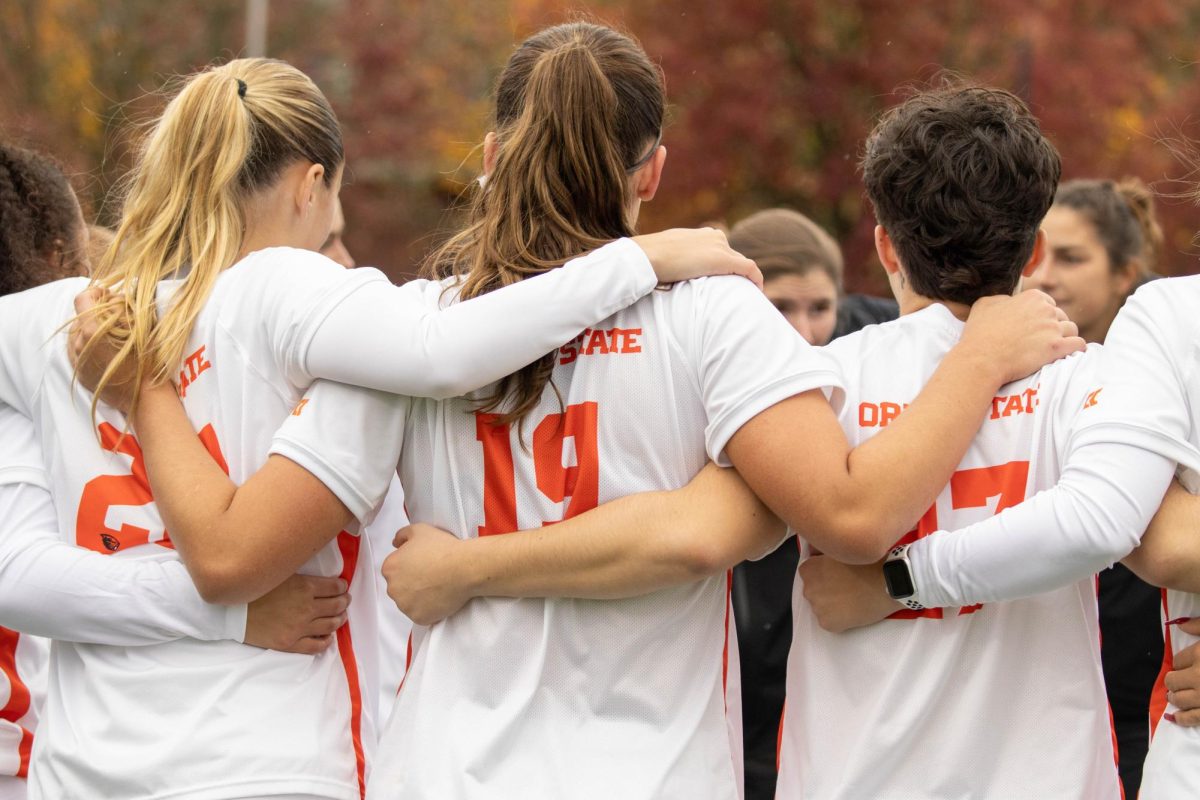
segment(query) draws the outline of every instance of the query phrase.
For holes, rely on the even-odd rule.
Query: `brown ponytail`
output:
[[[636,168],[661,132],[665,101],[661,73],[632,39],[607,28],[589,23],[575,23],[548,28],[520,44],[501,74],[496,87],[495,129],[499,143],[498,157],[484,189],[473,198],[466,227],[429,257],[425,270],[438,277],[460,276],[460,298],[466,300],[560,266],[568,259],[616,238],[631,235],[629,170]],[[508,407],[499,420],[504,423],[522,418],[537,405],[553,371],[554,355],[549,355],[502,380],[493,393],[482,400],[484,412]]]
[[[1146,184],[1136,177],[1127,177],[1116,183],[1116,191],[1127,203],[1137,223],[1141,233],[1142,243],[1140,258],[1141,262],[1141,274],[1153,273],[1157,265],[1157,257],[1164,241],[1164,234],[1157,218],[1154,203],[1154,193]]]

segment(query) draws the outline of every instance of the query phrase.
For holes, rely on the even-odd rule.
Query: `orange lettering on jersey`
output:
[[[595,330],[590,334],[588,345],[584,355],[592,355],[596,353],[606,354],[610,352],[606,335],[606,331],[599,330]]]
[[[994,420],[1020,414],[1031,414],[1040,402],[1037,396],[1040,384],[1013,395],[993,397],[989,419]]]
[[[1082,407],[1084,409],[1090,408],[1098,404],[1098,395],[1102,392],[1102,388],[1093,391],[1088,394]]]
[[[204,351],[206,346],[202,345],[199,349],[186,357],[184,361],[184,366],[179,375],[179,397],[186,397],[187,389],[200,375],[211,367],[211,362],[204,358]]]
[[[294,408],[291,413],[292,416],[300,416],[303,410],[309,401],[309,398],[302,398],[297,404]]]
[[[865,402],[859,404],[859,427],[885,427],[892,421],[899,416],[903,409],[908,408],[908,403],[901,404],[893,402],[885,401],[877,404]]]
[[[955,510],[969,508],[984,508],[992,497],[998,497],[994,513],[998,513],[1025,500],[1028,481],[1029,461],[1015,461],[995,466],[961,470],[952,474],[949,486],[951,508]],[[910,531],[897,542],[897,546],[911,543],[927,536],[939,529],[936,501],[920,519],[916,528]],[[919,610],[904,609],[891,614],[890,619],[944,618],[943,610],[938,608]],[[960,607],[958,615],[972,614],[982,608],[982,604]]]
[[[560,347],[558,364],[563,365],[570,364],[582,356],[613,354],[628,354],[641,353],[642,349],[637,337],[642,335],[642,328],[623,329],[615,327],[610,329],[602,330],[585,329],[579,336]]]

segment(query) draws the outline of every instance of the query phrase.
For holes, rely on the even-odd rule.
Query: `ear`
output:
[[[901,273],[902,267],[893,243],[884,227],[880,225],[876,225],[874,232],[876,250],[881,263],[889,276]]]
[[[498,139],[494,131],[489,131],[486,135],[483,144],[483,175],[489,178],[494,171],[498,157]]]
[[[649,201],[653,199],[660,184],[667,153],[666,146],[659,145],[654,154],[647,163],[636,172],[633,177],[637,199],[641,201]]]
[[[303,217],[307,215],[315,199],[315,194],[318,186],[324,178],[325,170],[322,165],[313,163],[309,165],[303,172],[295,187],[294,200],[298,214]]]
[[[1030,277],[1042,264],[1046,255],[1046,236],[1044,230],[1039,229],[1036,236],[1034,246],[1027,264],[1021,269],[1021,277]]]

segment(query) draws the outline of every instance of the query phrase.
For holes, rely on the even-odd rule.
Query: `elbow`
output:
[[[894,532],[894,519],[876,519],[871,515],[860,512],[835,512],[824,522],[816,524],[810,523],[803,527],[792,526],[819,552],[845,564],[852,565],[866,565],[881,561],[904,532]]]
[[[454,369],[453,359],[443,359],[439,363],[431,364],[423,376],[420,395],[435,400],[444,400],[464,395],[473,390],[479,388],[478,380],[471,380],[466,376],[457,373]]]
[[[216,605],[239,605],[251,602],[258,597],[243,571],[233,561],[217,559],[194,560],[185,564],[200,596],[205,602]]]

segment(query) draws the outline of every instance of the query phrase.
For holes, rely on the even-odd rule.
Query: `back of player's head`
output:
[[[633,235],[635,190],[631,178],[655,156],[664,119],[665,97],[662,74],[632,38],[601,25],[578,22],[543,29],[517,47],[499,76],[495,90],[495,157],[484,188],[473,197],[467,226],[431,256],[426,267],[437,275],[457,274],[463,277],[459,296],[465,300],[561,265],[569,258],[615,238]],[[483,410],[493,410],[505,403],[504,421],[521,418],[537,404],[555,363],[549,356],[502,381],[494,394],[484,401]]]
[[[1138,178],[1130,177],[1117,182],[1110,180],[1078,179],[1065,182],[1059,189],[1054,200],[1054,205],[1069,208],[1077,212],[1092,225],[1107,254],[1110,268],[1115,272],[1133,265],[1137,274],[1149,274],[1156,268],[1157,252],[1163,241],[1163,233],[1155,213],[1153,191]]]
[[[867,193],[880,223],[889,235],[914,291],[925,297],[970,304],[984,295],[1012,293],[1033,250],[1041,221],[1052,202],[1061,172],[1060,157],[1024,103],[1008,91],[975,86],[956,86],[919,93],[886,113],[868,138],[862,166]]]
[[[99,285],[119,291],[119,296],[94,310],[102,321],[98,337],[111,334],[123,343],[112,370],[128,358],[138,358],[139,372],[147,369],[161,381],[178,365],[192,327],[220,271],[234,263],[242,249],[248,212],[256,195],[275,184],[286,169],[299,162],[322,166],[324,184],[332,185],[344,160],[340,126],[326,98],[306,75],[284,62],[257,58],[236,60],[190,75],[145,136],[126,184],[120,224],[113,243],[93,273]],[[156,281],[173,275],[184,278],[169,311],[155,322]]]
[[[67,178],[59,167],[47,156],[0,142],[0,296],[18,292],[61,277],[84,274],[88,256],[85,247],[86,233],[75,194]]]
[[[736,223],[729,232],[729,243],[731,247],[756,262],[766,280],[787,275],[804,275],[813,270],[824,272],[840,293],[843,282],[843,258],[840,248],[830,235],[805,215],[788,208],[773,208],[757,212]]]

